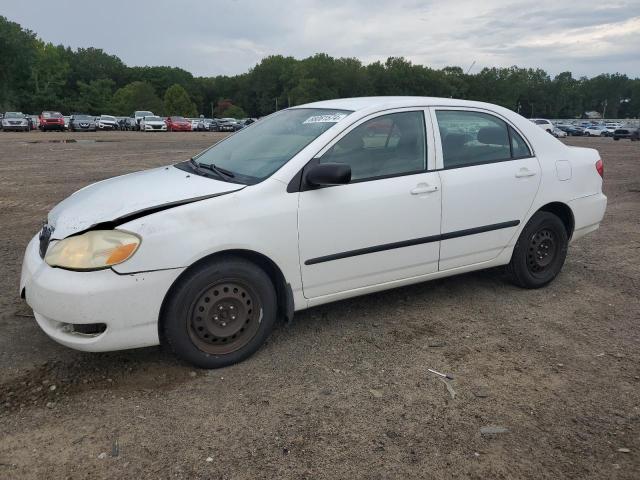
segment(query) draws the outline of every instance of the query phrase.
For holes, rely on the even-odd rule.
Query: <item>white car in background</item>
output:
[[[591,125],[583,128],[584,136],[603,136],[604,133],[608,131],[606,129],[604,126],[596,125]]]
[[[552,133],[554,126],[552,122],[550,120],[537,118],[533,118],[529,120],[541,128],[550,133]]]
[[[115,116],[106,115],[102,115],[96,119],[96,124],[99,130],[117,130],[119,125],[118,126],[118,121]]]
[[[613,134],[616,129],[622,128],[622,123],[618,122],[606,122],[604,125],[605,128],[610,135],[614,135]]]
[[[139,125],[141,131],[147,132],[152,131],[167,131],[167,126],[165,122],[164,118],[157,116],[146,116],[141,118]]]
[[[58,343],[84,351],[119,350],[167,343],[177,355],[202,368],[217,368],[246,359],[264,343],[278,318],[292,319],[295,311],[351,297],[481,269],[505,266],[515,284],[528,289],[547,286],[561,271],[570,243],[599,228],[608,201],[602,192],[603,162],[595,149],[569,147],[511,110],[491,104],[446,98],[404,97],[374,97],[330,100],[293,107],[275,113],[221,141],[191,159],[179,163],[105,180],[79,190],[51,210],[42,229],[27,245],[19,288],[42,329]]]
[[[553,130],[551,132],[554,137],[559,138],[563,138],[567,137],[567,132],[559,128],[554,126]]]

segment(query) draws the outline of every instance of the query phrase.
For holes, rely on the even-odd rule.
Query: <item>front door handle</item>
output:
[[[421,183],[416,186],[416,187],[409,191],[413,195],[418,195],[422,194],[435,192],[438,191],[438,186],[432,186],[425,183]]]
[[[522,167],[515,175],[516,178],[520,178],[533,176],[537,175],[535,171],[532,171],[525,167]]]

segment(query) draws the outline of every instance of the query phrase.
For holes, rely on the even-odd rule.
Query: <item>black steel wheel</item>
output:
[[[258,266],[242,258],[230,257],[194,266],[182,275],[167,295],[161,316],[161,335],[163,343],[167,343],[179,357],[201,368],[219,368],[239,362],[256,352],[268,337],[274,325],[277,313],[277,300],[275,288],[268,275]]]
[[[188,327],[190,338],[199,349],[212,355],[222,355],[231,353],[241,348],[249,342],[259,329],[261,317],[262,307],[258,296],[253,289],[240,280],[234,279],[223,279],[222,281],[207,288],[195,300],[190,310]]]
[[[507,268],[508,273],[515,284],[525,288],[540,288],[551,282],[560,272],[566,258],[568,243],[568,232],[562,220],[557,216],[549,212],[540,211],[534,214],[522,231],[514,248],[511,260]]]
[[[558,252],[558,241],[555,234],[552,230],[545,228],[534,233],[530,239],[527,254],[527,265],[531,274],[535,276],[544,275],[545,271],[553,265],[553,262]]]

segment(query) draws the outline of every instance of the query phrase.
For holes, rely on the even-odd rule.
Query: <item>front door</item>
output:
[[[428,157],[434,162],[426,131],[424,110],[404,110],[360,121],[344,134],[312,162],[336,162],[350,164],[352,171],[352,180],[350,184],[301,191],[299,199],[299,247],[304,294],[309,299],[436,272],[438,267],[441,199],[441,187],[438,173],[427,171]]]

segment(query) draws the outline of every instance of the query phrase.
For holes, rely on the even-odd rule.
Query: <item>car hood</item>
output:
[[[168,166],[129,174],[105,180],[88,186],[76,192],[55,206],[48,215],[48,223],[54,230],[51,239],[60,239],[84,231],[101,224],[108,224],[109,228],[160,210],[240,190],[246,186],[204,177],[184,171],[173,166]]]

